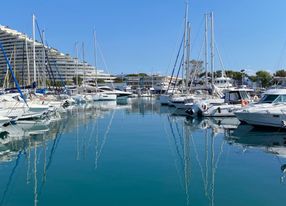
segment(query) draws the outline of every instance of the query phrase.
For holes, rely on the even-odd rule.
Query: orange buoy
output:
[[[242,106],[244,107],[248,105],[248,101],[243,99],[241,102]]]

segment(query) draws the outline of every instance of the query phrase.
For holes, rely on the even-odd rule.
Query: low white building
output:
[[[131,75],[125,75],[126,83],[129,86],[134,90],[141,89],[148,89],[152,88],[157,92],[166,91],[168,88],[169,83],[172,85],[178,85],[178,84],[181,80],[181,78],[179,78],[178,77],[177,82],[175,77],[171,78],[171,76],[153,75],[139,75],[135,74]]]

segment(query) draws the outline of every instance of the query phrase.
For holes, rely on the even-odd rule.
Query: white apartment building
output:
[[[88,80],[94,80],[95,78],[108,82],[112,81],[115,78],[101,70],[96,71],[95,67],[85,62],[81,62],[77,59],[61,52],[56,49],[46,46],[36,40],[35,45],[35,56],[36,66],[34,69],[33,46],[34,41],[25,34],[9,28],[6,26],[0,26],[0,40],[9,59],[20,85],[30,85],[34,80],[34,71],[36,71],[36,82],[40,85],[44,85],[47,81],[44,80],[55,81],[64,81],[67,83],[72,83],[74,77],[79,76],[83,79]],[[7,64],[2,52],[0,50],[0,82],[3,84],[7,68]]]

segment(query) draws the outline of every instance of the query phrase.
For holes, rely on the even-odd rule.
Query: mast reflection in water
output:
[[[278,131],[258,130],[246,125],[239,125],[239,121],[235,118],[220,118],[190,119],[183,116],[173,115],[173,108],[160,106],[154,98],[129,99],[128,102],[107,102],[81,105],[70,109],[60,117],[43,122],[25,122],[1,128],[0,147],[0,205],[145,205],[276,205],[285,203],[286,186],[285,182],[286,132]]]

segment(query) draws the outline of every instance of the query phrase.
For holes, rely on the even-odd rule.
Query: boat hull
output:
[[[206,117],[235,117],[235,116],[234,112],[242,109],[242,106],[240,105],[214,105],[202,112],[202,115]]]
[[[117,98],[118,97],[114,94],[109,94],[99,93],[94,95],[93,96],[93,100],[96,101],[115,101]]]
[[[259,113],[241,112],[235,112],[236,117],[242,122],[246,122],[248,124],[255,126],[266,126],[273,127],[284,128],[286,127],[285,122],[286,124],[286,114],[276,113],[278,114],[272,113]]]

